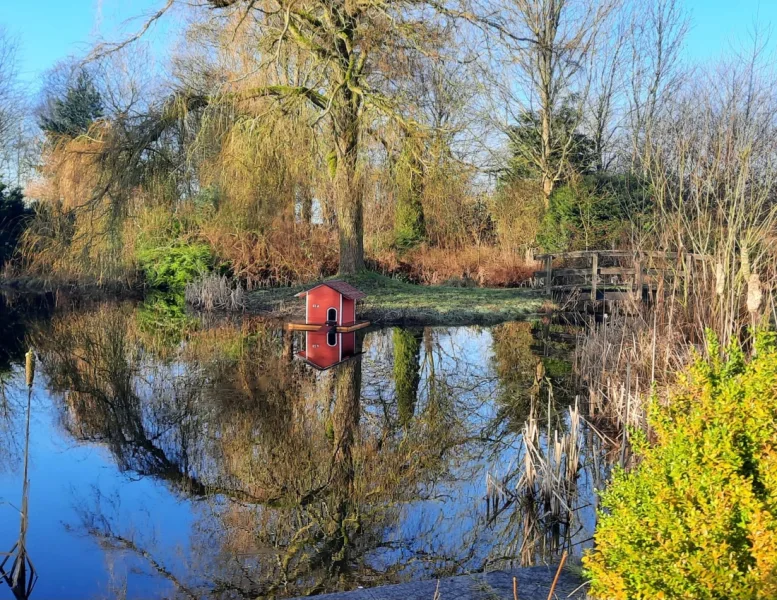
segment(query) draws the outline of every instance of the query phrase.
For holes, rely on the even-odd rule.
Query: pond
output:
[[[0,360],[0,551],[10,551],[19,539],[26,441],[29,445],[28,519],[24,546],[37,578],[32,598],[228,598],[289,597],[558,560],[564,548],[577,558],[590,543],[595,517],[595,489],[606,474],[606,452],[576,410],[568,347],[538,334],[549,327],[527,321],[491,327],[372,328],[337,340],[290,332],[259,318],[199,317],[159,298],[141,304],[109,303],[53,309],[49,300],[2,305],[3,348]],[[28,396],[23,354],[30,346],[38,359],[30,403],[29,441],[26,432]],[[0,597],[13,597],[6,584]]]

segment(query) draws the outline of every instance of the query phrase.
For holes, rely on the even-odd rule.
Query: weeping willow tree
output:
[[[22,252],[27,268],[36,273],[78,277],[85,276],[114,279],[121,278],[126,266],[121,243],[126,190],[112,189],[105,182],[111,175],[99,159],[103,146],[103,138],[109,134],[102,126],[93,128],[93,137],[63,138],[50,141],[44,151],[40,178],[27,192],[39,201],[35,208],[36,214],[22,239]],[[95,190],[102,187],[106,192],[95,196]]]
[[[279,79],[276,74],[254,67],[263,58],[262,34],[253,23],[242,22],[239,14],[221,16],[210,13],[190,26],[186,37],[191,41],[175,60],[179,91],[181,96],[200,96],[206,105],[189,150],[189,161],[196,173],[201,186],[217,188],[220,207],[228,208],[220,216],[242,229],[255,230],[262,234],[275,225],[277,220],[310,222],[314,189],[318,186],[317,173],[322,170],[323,158],[315,138],[322,133],[321,127],[310,127],[317,114],[303,101],[289,99],[280,106],[273,98],[254,94],[257,89],[275,85]],[[281,70],[300,68],[304,58],[295,53],[283,52],[277,56],[276,66]],[[218,74],[213,82],[210,74]]]
[[[136,77],[144,54],[139,53],[127,69],[124,54],[116,54],[93,66],[86,84],[81,74],[85,71],[66,65],[55,67],[50,77],[65,79],[64,90],[59,85],[48,91],[51,114],[41,121],[45,138],[38,176],[28,187],[28,196],[35,199],[36,216],[25,236],[22,252],[30,270],[44,274],[114,280],[132,276],[135,266],[132,258],[133,242],[137,236],[127,219],[151,198],[169,206],[191,187],[191,175],[183,167],[183,148],[195,114],[202,111],[202,101],[196,98],[172,98],[156,103],[153,95]]]
[[[322,275],[310,261],[311,251],[288,242],[300,237],[289,233],[296,225],[295,210],[310,223],[316,170],[322,163],[302,106],[286,106],[283,111],[267,112],[268,99],[244,100],[235,94],[258,83],[234,64],[247,58],[245,45],[229,49],[223,40],[215,39],[197,55],[176,61],[175,76],[191,93],[164,94],[157,98],[133,90],[106,108],[104,114],[80,128],[63,132],[49,128],[38,178],[27,192],[37,200],[37,215],[23,243],[29,270],[58,277],[95,278],[101,281],[135,277],[141,252],[207,241],[218,259],[232,266],[234,275],[251,284],[260,279],[279,279],[278,272],[284,272],[290,281]],[[131,75],[115,76],[111,66],[127,52],[107,55],[95,64],[94,88],[113,98],[112,87],[138,88]],[[212,68],[222,77],[204,89],[194,82]],[[214,91],[227,77],[245,79],[228,94]],[[215,64],[203,63],[203,54],[215,56]]]
[[[326,212],[326,189],[320,178],[322,158],[310,127],[306,125],[307,112],[304,106],[289,106],[286,111],[267,111],[266,102],[246,103],[223,99],[210,105],[203,115],[203,125],[194,146],[191,160],[203,189],[212,190],[210,212],[200,225],[199,233],[230,266],[233,275],[249,284],[263,282],[292,283],[332,274],[329,265],[336,264],[336,250],[331,247],[329,226],[313,227],[313,203],[316,196],[323,216]],[[209,146],[215,147],[210,153],[199,150]]]
[[[235,86],[229,81],[215,94],[200,96],[207,103],[221,102],[257,103],[266,98],[282,110],[303,104],[316,115],[309,124],[324,131],[320,137],[327,163],[339,236],[339,271],[344,274],[355,273],[364,268],[364,224],[363,207],[364,185],[361,161],[365,159],[365,137],[374,121],[394,121],[409,125],[414,121],[412,111],[398,107],[409,100],[404,93],[403,70],[428,49],[439,48],[439,38],[446,34],[442,26],[444,20],[453,16],[469,15],[443,3],[396,0],[389,3],[369,1],[344,3],[338,0],[271,0],[260,2],[252,0],[201,0],[185,5],[190,10],[212,9],[222,27],[238,33],[245,27],[255,33],[257,53],[250,69],[263,77],[257,86]],[[114,47],[121,47],[138,39],[148,28],[176,5],[176,0],[168,0],[134,37]]]

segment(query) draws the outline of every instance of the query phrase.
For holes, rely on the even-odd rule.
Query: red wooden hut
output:
[[[324,331],[333,330],[338,333],[344,333],[351,332],[369,325],[368,321],[360,321],[356,319],[356,304],[359,299],[365,298],[366,294],[342,280],[330,280],[322,283],[306,291],[301,292],[295,295],[305,299],[305,323],[290,322],[287,327],[293,330],[316,331]]]

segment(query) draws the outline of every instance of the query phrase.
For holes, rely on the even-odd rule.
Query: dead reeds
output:
[[[645,429],[648,405],[656,386],[660,390],[673,381],[674,374],[689,362],[696,346],[689,341],[681,328],[658,319],[653,309],[645,309],[635,315],[607,315],[602,323],[589,325],[575,349],[574,366],[580,388],[586,390],[588,399],[587,419],[612,441],[620,440],[621,461],[625,460],[625,446],[629,429]]]
[[[235,283],[225,276],[211,273],[187,285],[185,289],[185,299],[188,304],[209,312],[214,310],[235,311],[244,311],[246,304],[246,290],[239,282]]]
[[[557,428],[551,431],[550,419],[544,434],[534,404],[523,428],[519,457],[517,461],[519,475],[515,486],[509,486],[507,482],[512,479],[513,473],[500,480],[491,474],[487,475],[487,498],[489,515],[495,515],[514,504],[519,510],[521,517],[521,539],[518,554],[521,566],[534,564],[538,550],[543,549],[555,552],[569,545],[571,527],[576,509],[579,476],[581,468],[581,418],[577,400],[574,405],[569,407],[566,421],[568,429],[561,434]]]

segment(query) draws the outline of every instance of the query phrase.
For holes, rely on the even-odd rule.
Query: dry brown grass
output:
[[[233,276],[246,284],[248,288],[292,285],[315,280],[337,273],[338,249],[336,234],[326,227],[309,227],[296,223],[279,220],[264,236],[255,232],[237,229],[230,230],[215,222],[204,225],[199,235],[213,248],[217,257],[231,266]]]
[[[228,311],[241,311],[245,309],[245,290],[239,282],[235,284],[225,276],[211,273],[187,285],[185,289],[185,299],[188,304],[207,311],[221,310]]]
[[[375,269],[384,274],[393,276],[400,275],[412,282],[427,285],[467,285],[483,287],[516,287],[530,285],[536,265],[525,261],[524,257],[499,247],[482,245],[457,248],[432,248],[424,246],[402,254],[392,251],[385,252],[373,257]]]

